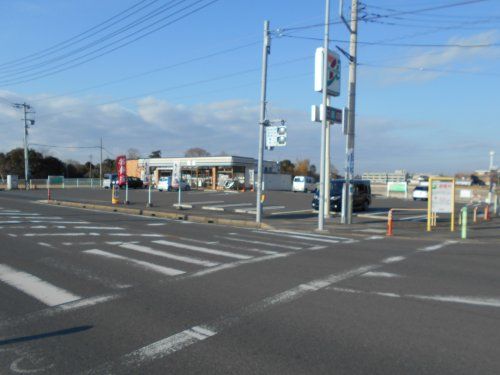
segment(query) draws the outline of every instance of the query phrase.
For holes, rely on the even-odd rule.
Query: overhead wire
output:
[[[75,62],[75,63],[64,68],[57,69],[57,70],[26,79],[15,81],[0,82],[0,86],[10,86],[28,82],[56,74],[81,65],[94,60],[124,47],[156,32],[189,16],[198,12],[219,1],[220,0],[212,0],[188,12],[181,15],[173,20],[170,21],[136,37],[110,49],[104,51],[95,56],[90,57],[82,61]],[[101,48],[92,52],[94,53],[104,49],[137,33],[139,32],[135,32],[129,35]],[[205,0],[198,0],[195,5],[201,2]],[[153,24],[158,24],[159,20]],[[64,66],[69,62],[65,62]],[[88,54],[83,56],[90,55]]]

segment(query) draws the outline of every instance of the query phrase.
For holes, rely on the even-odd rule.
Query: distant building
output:
[[[393,172],[373,172],[363,173],[362,178],[368,180],[372,183],[377,183],[400,182],[406,182],[409,178],[408,173],[404,170],[397,170]]]
[[[166,177],[172,175],[173,166],[175,162],[180,163],[183,177],[193,186],[217,188],[223,185],[225,181],[229,179],[238,180],[248,188],[253,186],[257,173],[257,160],[253,158],[234,156],[211,156],[207,157],[172,157],[150,158],[131,160],[127,160],[127,172],[129,176],[138,177],[145,180],[147,175],[151,173],[153,182],[156,183],[160,177]],[[280,170],[279,163],[272,161],[263,161],[264,174],[279,174]]]

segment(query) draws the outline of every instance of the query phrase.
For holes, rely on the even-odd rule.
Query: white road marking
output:
[[[383,260],[382,262],[388,264],[402,261],[402,260],[406,259],[406,257],[400,256],[393,256],[395,257],[390,257]]]
[[[0,264],[0,280],[9,285],[33,297],[43,303],[50,306],[54,306],[81,299],[81,297],[71,293],[61,288],[55,286],[33,275],[10,267],[4,264]]]
[[[54,248],[54,246],[50,244],[43,242],[39,242],[37,243],[41,246],[52,248]]]
[[[286,245],[279,244],[266,242],[254,240],[250,240],[239,238],[230,237],[222,236],[217,236],[215,237],[226,239],[231,241],[242,242],[246,243],[263,245],[267,246],[276,247],[294,250],[299,250],[303,249],[301,247]]]
[[[252,208],[242,209],[235,209],[234,212],[238,213],[255,214],[256,212],[256,207],[250,207]],[[263,211],[272,210],[282,209],[286,207],[284,206],[263,206]]]
[[[425,300],[449,303],[455,303],[479,306],[495,307],[500,308],[500,298],[496,297],[484,297],[466,296],[462,296],[426,295],[403,295],[395,293],[386,292],[366,291],[357,290],[351,289],[330,287],[328,289],[340,292],[369,294],[374,295],[392,298],[407,298]]]
[[[149,223],[146,225],[151,226],[163,226],[167,224],[165,223]]]
[[[438,250],[446,246],[457,243],[457,241],[456,241],[449,240],[442,243],[430,246],[425,247],[418,250],[421,251],[428,252]]]
[[[315,211],[311,209],[305,209],[303,210],[286,211],[282,211],[270,213],[270,215],[284,215],[288,214],[303,213],[312,213]]]
[[[184,271],[175,269],[161,266],[151,263],[115,254],[107,252],[97,249],[93,249],[89,250],[83,251],[83,253],[91,254],[105,257],[107,258],[123,260],[140,266],[143,268],[151,270],[170,276],[175,276],[186,273]]]
[[[206,206],[202,206],[202,209],[205,210],[221,211],[225,211],[226,208],[235,207],[251,206],[254,204],[250,203],[240,203],[236,204],[230,204],[220,205]]]
[[[15,215],[17,216],[9,216],[10,218],[15,219],[23,219],[44,220],[60,220],[63,218],[61,217],[55,217],[57,216],[52,217],[34,216],[21,216]]]
[[[124,230],[124,228],[119,227],[115,227],[97,226],[76,226],[73,228],[77,229],[81,229],[96,230]]]
[[[8,220],[6,221],[0,221],[0,224],[20,224],[21,222],[22,221],[12,220]]]
[[[360,276],[365,277],[378,277],[389,278],[400,277],[400,275],[394,273],[384,272],[380,272],[370,271]]]
[[[55,221],[37,220],[29,220],[28,223],[33,223],[58,224],[89,224],[89,222],[83,221]]]
[[[8,236],[13,237],[17,237],[17,234],[9,233],[8,232]]]
[[[212,249],[203,247],[195,246],[171,241],[161,240],[157,240],[152,242],[167,246],[175,247],[204,253],[222,256],[238,259],[249,259],[253,256],[243,255],[225,251],[217,250]]]
[[[320,250],[325,248],[328,246],[318,245],[316,246],[314,246],[307,249],[308,250]]]
[[[436,295],[432,296],[416,295],[408,295],[408,297],[411,297],[424,300],[430,300],[442,302],[446,302],[466,304],[480,306],[496,307],[500,307],[500,298],[477,297],[471,296],[450,296]]]
[[[162,257],[188,263],[199,265],[206,267],[212,267],[218,265],[219,263],[204,260],[185,256],[181,256],[162,251],[155,250],[149,247],[135,244],[131,243],[123,243],[119,245],[122,249],[123,248],[140,252],[148,254]]]
[[[373,236],[369,236],[371,237],[364,238],[364,240],[377,240],[386,238],[383,236],[379,236],[375,235]]]
[[[386,231],[385,229],[367,228],[365,229],[354,229],[354,231],[358,232],[375,233],[380,233],[378,234],[386,233]]]
[[[29,227],[32,229],[45,229],[48,227],[44,225],[34,225]]]
[[[304,236],[310,238],[332,239],[341,240],[351,240],[350,238],[335,236],[317,234],[313,233],[299,232],[283,230],[271,230],[265,231],[261,230],[257,230],[253,232],[260,233],[273,233],[280,234],[286,237],[286,235],[297,235]]]
[[[279,258],[286,257],[293,253],[275,253],[275,254],[252,258],[252,259],[243,260],[222,264],[218,266],[198,271],[188,276],[189,277],[198,277],[217,272],[237,267],[241,265],[255,263]]]
[[[0,212],[0,215],[3,216],[15,215],[20,217],[23,216],[38,216],[41,214],[37,213],[29,213],[7,212]]]
[[[323,242],[330,243],[339,243],[339,241],[334,239],[318,238],[311,237],[297,234],[296,235],[288,234],[275,233],[270,231],[256,231],[256,233],[259,233],[268,235],[285,237],[290,238],[303,239],[311,241]]]
[[[107,234],[110,236],[121,237],[130,237],[134,236],[143,237],[155,237],[157,238],[166,236],[159,234],[141,234],[123,233],[111,233]]]
[[[37,236],[43,237],[56,236],[54,237],[63,236],[68,236],[73,237],[90,235],[93,236],[99,236],[99,234],[97,233],[93,233],[73,232],[66,232],[64,233],[25,233],[24,236],[27,237],[39,237]]]

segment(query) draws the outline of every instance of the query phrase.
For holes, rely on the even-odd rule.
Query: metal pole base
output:
[[[153,207],[153,203],[148,203],[147,202],[146,207],[150,208],[148,207]]]

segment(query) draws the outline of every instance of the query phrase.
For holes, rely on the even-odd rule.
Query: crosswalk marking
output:
[[[188,263],[199,265],[207,267],[212,267],[218,265],[219,263],[204,260],[185,256],[181,256],[162,251],[155,250],[149,247],[135,244],[131,243],[123,243],[119,245],[122,249],[123,248],[140,252],[144,253],[158,256],[175,260]]]
[[[52,236],[56,237],[61,236],[68,236],[72,237],[79,236],[87,236],[85,235],[93,236],[97,236],[101,235],[99,233],[95,233],[71,232],[67,232],[63,233],[25,233],[24,236],[27,237],[39,237],[37,236],[44,237],[48,237]]]
[[[81,299],[81,297],[49,283],[33,275],[10,267],[4,264],[0,264],[0,280],[9,285],[33,297],[43,303],[49,306],[54,306],[74,301]]]
[[[115,227],[97,226],[76,226],[73,228],[77,229],[81,229],[96,230],[124,230],[124,228],[120,227]]]
[[[339,241],[337,240],[332,239],[322,238],[309,237],[301,234],[299,235],[286,234],[270,232],[266,231],[259,231],[258,233],[275,236],[290,237],[288,238],[304,239],[312,241],[324,242],[329,243],[339,243]]]
[[[170,276],[175,276],[180,275],[185,273],[185,271],[157,265],[149,262],[141,261],[136,259],[115,254],[97,249],[87,250],[82,252],[95,255],[102,256],[108,258],[123,260],[131,263],[136,264],[146,269],[148,269]]]
[[[195,246],[171,241],[161,240],[157,240],[152,242],[167,246],[175,247],[205,253],[233,258],[238,259],[249,259],[253,257],[251,256],[243,255],[225,251],[211,249],[203,247]]]
[[[301,247],[286,245],[279,244],[266,242],[254,240],[250,240],[241,238],[228,237],[224,236],[216,236],[218,237],[232,241],[248,243],[252,244],[256,244],[282,248],[294,250],[299,250],[303,249]]]

